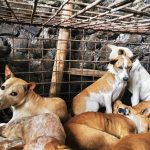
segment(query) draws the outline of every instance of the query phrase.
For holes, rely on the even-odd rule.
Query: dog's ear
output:
[[[118,55],[126,55],[125,51],[121,49],[118,50]]]
[[[113,65],[118,61],[114,59],[112,60],[110,60],[109,63]]]
[[[9,68],[7,64],[5,67],[5,80],[9,79],[10,77],[14,77],[14,75],[10,68]]]
[[[106,46],[112,50],[113,50],[116,49],[114,50],[118,49],[118,47],[114,45],[109,44]]]
[[[25,84],[24,87],[25,91],[32,90],[36,87],[36,83],[32,82]]]
[[[115,104],[119,105],[122,104],[122,101],[119,99],[115,101]]]

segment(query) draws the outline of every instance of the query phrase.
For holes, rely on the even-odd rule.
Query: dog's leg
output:
[[[139,97],[140,87],[139,89],[138,84],[136,88],[135,86],[133,90],[133,96],[132,94],[131,100],[132,106],[134,106],[138,104],[139,102]]]
[[[113,97],[109,94],[104,96],[105,98],[104,97],[105,101],[106,113],[112,113],[112,98],[110,97]]]
[[[95,112],[97,112],[99,110],[99,106],[98,102],[93,100],[89,100],[88,102],[87,100],[86,107],[86,112],[90,111]]]

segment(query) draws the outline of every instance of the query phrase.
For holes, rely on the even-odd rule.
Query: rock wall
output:
[[[1,84],[4,80],[4,68],[6,64],[10,65],[16,76],[20,77],[30,82],[34,82],[38,83],[35,91],[42,95],[48,96],[54,60],[56,52],[57,43],[57,39],[59,30],[58,28],[44,28],[29,26],[14,25],[2,23],[0,25],[0,77]],[[110,52],[105,46],[109,43],[116,43],[114,44],[130,47],[134,53],[149,52],[150,48],[150,36],[146,35],[128,34],[117,33],[107,32],[100,31],[96,32],[92,30],[87,30],[71,29],[71,39],[69,42],[68,47],[69,51],[65,67],[65,72],[69,68],[77,68],[102,70],[106,70],[107,66],[108,57]],[[92,77],[86,77],[76,76],[64,74],[64,78],[59,96],[65,99],[70,109],[72,97],[79,93],[83,89],[96,80],[98,78]],[[41,3],[50,5],[54,5],[55,7],[59,7],[63,1],[60,0],[51,2],[46,0],[41,0]],[[149,56],[145,56],[142,61],[142,63],[146,69],[150,72]],[[102,1],[102,5],[108,6],[113,0],[105,0],[107,1]],[[150,0],[140,1],[141,4],[150,3]],[[93,0],[81,0],[84,2],[93,2]],[[77,5],[78,9],[83,9],[83,6]],[[129,97],[128,93],[125,97]]]

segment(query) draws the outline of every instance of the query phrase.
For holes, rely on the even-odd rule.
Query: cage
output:
[[[12,67],[15,75],[30,82],[37,82],[36,92],[43,96],[58,96],[63,98],[66,102],[69,110],[71,107],[72,98],[86,87],[102,76],[105,72],[107,68],[108,58],[110,51],[107,47],[109,43],[117,45],[121,45],[129,47],[136,53],[142,52],[149,53],[150,45],[150,1],[136,0],[57,0],[8,0],[0,0],[0,39],[1,43],[0,50],[0,68],[1,82],[4,82],[4,69],[6,64]],[[147,70],[150,71],[149,56],[145,56],[142,63]],[[126,97],[130,96],[126,93]]]

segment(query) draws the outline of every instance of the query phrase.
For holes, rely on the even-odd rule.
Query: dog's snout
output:
[[[123,77],[124,82],[125,81],[128,81],[129,78],[127,77]]]
[[[119,108],[118,111],[120,113],[124,113],[124,109],[123,108]]]

